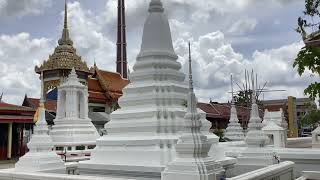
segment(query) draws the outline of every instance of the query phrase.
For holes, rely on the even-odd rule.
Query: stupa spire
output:
[[[59,45],[73,45],[73,43],[69,36],[68,23],[68,13],[67,0],[65,0],[64,18],[64,25],[62,33],[62,37],[58,40]]]
[[[164,9],[161,0],[152,0],[149,5],[149,15],[145,23],[143,33],[141,48],[140,52],[138,56],[138,60],[141,58],[151,56],[164,56],[169,57],[176,60],[178,58],[174,50],[172,42],[171,32],[168,20],[164,12]]]
[[[231,74],[231,90],[232,96],[230,112],[230,117],[228,127],[226,128],[225,137],[230,139],[233,141],[237,141],[242,140],[244,139],[244,135],[243,130],[239,122],[239,120],[237,116],[237,112],[235,104],[233,86],[233,77]]]
[[[65,10],[64,15],[64,29],[68,29],[68,25],[67,24],[68,20],[67,15],[67,0],[65,0],[65,7],[64,12]]]
[[[189,41],[188,45],[189,51],[189,86],[188,103],[188,112],[191,113],[197,113],[197,102],[194,91],[193,84],[192,69],[192,65],[191,48],[191,44]]]
[[[125,13],[125,1],[123,0],[118,0],[118,26],[117,45],[117,58],[116,63],[117,67],[117,71],[122,77],[126,79],[128,78],[127,71],[127,53],[126,46],[127,48],[126,36],[126,32]]]
[[[161,0],[152,0],[150,3],[149,12],[164,12],[163,4],[162,4]]]

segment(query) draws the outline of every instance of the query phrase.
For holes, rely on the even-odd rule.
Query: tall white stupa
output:
[[[34,128],[34,133],[31,138],[29,143],[27,144],[29,151],[22,157],[19,160],[15,165],[15,171],[20,172],[42,172],[61,173],[65,173],[66,169],[63,160],[57,155],[55,151],[53,151],[54,145],[51,138],[48,134],[48,128],[47,123],[45,117],[45,111],[43,91],[43,72],[41,75],[41,94],[40,105],[37,111],[38,113],[38,120]]]
[[[80,83],[75,70],[74,67],[66,81],[58,88],[58,92],[57,113],[53,128],[50,133],[54,143],[56,151],[62,153],[64,152],[81,155],[87,155],[83,152],[89,153],[95,146],[96,140],[99,136],[98,132],[88,117],[88,87]]]
[[[185,124],[186,132],[180,137],[178,142],[176,146],[177,153],[177,157],[173,162],[169,163],[165,170],[162,172],[162,176],[161,180],[175,180],[179,179],[188,180],[200,180],[204,179],[213,180],[221,180],[224,176],[224,170],[221,165],[213,157],[209,157],[208,153],[213,143],[208,140],[207,136],[203,135],[200,130],[202,125],[201,120],[200,122],[201,116],[197,111],[197,102],[193,87],[192,72],[191,57],[190,42],[189,44],[189,90],[187,103],[188,105],[187,112],[185,116],[186,123]]]
[[[233,91],[233,84],[232,75],[231,77],[231,81],[232,97],[230,113],[230,117],[228,127],[226,128],[225,137],[230,139],[233,141],[240,141],[244,140],[244,136],[243,129],[240,124],[237,116],[237,112],[234,100]]]
[[[181,70],[181,64],[177,61],[178,57],[173,48],[170,29],[167,17],[164,13],[164,9],[161,0],[151,0],[149,8],[149,15],[144,26],[141,48],[130,76],[131,83],[123,90],[123,95],[119,100],[120,109],[111,114],[111,121],[105,127],[107,130],[108,134],[97,140],[97,146],[92,153],[91,160],[80,163],[80,169],[81,173],[92,174],[99,172],[128,177],[152,178],[159,179],[163,170],[168,162],[170,162],[176,157],[176,151],[175,146],[180,136],[185,130],[185,121],[184,117],[186,112],[185,102],[187,101],[188,87],[185,81],[185,75]],[[209,134],[209,122],[203,118],[204,130]],[[215,135],[213,141],[218,141]]]

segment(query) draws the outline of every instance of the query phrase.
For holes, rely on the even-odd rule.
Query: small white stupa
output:
[[[281,107],[279,111],[275,111],[269,112],[268,109],[265,109],[263,120],[263,125],[267,125],[269,123],[267,122],[273,121],[279,126],[286,130],[288,129],[288,124],[285,119],[284,113],[282,108]]]
[[[186,123],[185,124],[186,132],[180,137],[178,142],[176,146],[177,156],[175,160],[167,165],[166,169],[162,172],[162,176],[161,180],[175,180],[179,179],[184,180],[203,180],[201,179],[220,180],[223,176],[224,171],[221,165],[213,158],[208,156],[208,153],[212,145],[208,138],[201,133],[201,128],[202,124],[200,120],[201,116],[197,111],[197,102],[193,87],[191,60],[190,42],[189,44],[189,90],[187,103],[188,105],[187,112],[185,116]]]
[[[268,139],[267,135],[263,132],[262,127],[263,127],[262,120],[259,116],[259,111],[258,106],[256,102],[256,92],[253,88],[252,99],[252,110],[251,108],[250,118],[248,126],[248,132],[246,136],[245,141],[247,145],[247,149],[242,152],[238,157],[239,173],[242,173],[268,166],[277,163],[276,157],[276,153],[274,153],[272,149],[266,147],[266,143]],[[253,80],[252,87],[255,88]]]
[[[180,136],[185,130],[185,121],[184,116],[186,112],[185,103],[187,99],[188,86],[185,80],[185,75],[181,70],[181,64],[177,61],[178,57],[175,52],[173,47],[168,19],[164,13],[164,9],[161,0],[151,0],[149,8],[149,14],[144,26],[141,48],[130,76],[130,84],[123,89],[123,95],[119,100],[119,104],[121,108],[111,114],[111,121],[105,125],[108,135],[105,135],[97,140],[97,147],[95,148],[89,161],[80,162],[80,171],[88,174],[105,173],[129,178],[134,177],[156,179],[161,177],[161,173],[169,162],[175,158],[176,152],[175,146]],[[203,129],[209,134],[209,121],[203,118]],[[212,141],[217,143],[218,138],[212,134]]]
[[[57,113],[53,128],[50,133],[54,142],[57,153],[61,153],[65,152],[80,155],[86,155],[95,147],[96,141],[99,135],[96,129],[88,117],[88,88],[84,85],[79,82],[75,69],[73,68],[69,76],[66,81],[58,88],[58,92]]]
[[[232,74],[231,76],[231,81],[232,97],[230,113],[230,117],[228,127],[226,128],[225,137],[232,140],[233,141],[241,141],[245,139],[243,129],[240,124],[237,116],[237,112],[236,107],[234,102],[233,89],[233,85]]]
[[[276,123],[275,121],[269,121],[262,129],[267,136],[268,136],[269,140],[268,145],[277,148],[285,148],[287,143],[287,134],[286,130],[277,124]]]
[[[45,111],[43,91],[43,74],[41,74],[41,94],[40,105],[37,111],[38,113],[38,120],[34,128],[34,133],[31,138],[29,143],[27,144],[29,151],[22,157],[19,160],[15,165],[15,171],[20,172],[44,172],[61,173],[65,173],[66,169],[63,160],[57,155],[55,151],[53,151],[54,145],[51,138],[48,134],[48,128],[47,123],[45,117]]]

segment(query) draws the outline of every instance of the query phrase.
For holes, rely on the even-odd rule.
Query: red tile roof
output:
[[[206,103],[198,103],[198,108],[199,108],[205,112],[206,112],[206,116],[210,118],[223,119],[229,119],[230,115],[230,104],[224,104]],[[241,117],[247,117],[249,114],[250,113],[250,109],[245,107],[242,107],[236,106],[238,117],[242,119]]]
[[[91,68],[92,77],[89,77],[88,84],[89,93],[91,93],[91,98],[93,98],[92,101],[101,100],[99,101],[104,101],[106,102],[104,103],[117,101],[123,94],[122,89],[129,84],[129,80],[125,79],[123,79],[119,73],[101,70],[99,70],[97,66],[93,66],[95,67]]]
[[[119,73],[112,72],[99,70],[101,74],[103,79],[105,80],[107,84],[108,90],[112,92],[121,94],[119,97],[123,94],[122,93],[123,88],[130,83],[129,82],[127,79],[123,79]]]
[[[11,122],[22,123],[33,123],[33,116],[35,112],[35,109],[29,107],[21,106],[10,104],[4,102],[0,102],[0,123],[7,123]]]
[[[57,106],[56,100],[46,100],[45,105],[46,110],[52,112],[56,112]],[[40,100],[36,98],[28,98],[27,96],[26,100],[30,105],[32,108],[37,109],[39,106]]]
[[[0,111],[5,110],[21,111],[22,112],[32,112],[36,111],[34,109],[29,107],[21,106],[10,104],[4,102],[0,102]]]

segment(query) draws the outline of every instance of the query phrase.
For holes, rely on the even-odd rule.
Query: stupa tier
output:
[[[107,130],[108,134],[97,140],[97,146],[92,153],[91,160],[80,163],[80,170],[85,173],[93,174],[97,172],[109,172],[121,176],[130,177],[134,176],[150,178],[160,178],[162,171],[167,163],[172,161],[176,155],[175,145],[179,137],[185,130],[185,120],[186,106],[184,105],[187,101],[188,87],[185,81],[185,74],[181,72],[181,65],[177,60],[178,57],[173,48],[170,29],[167,17],[164,13],[164,9],[160,0],[152,0],[149,7],[149,15],[145,23],[144,28],[141,49],[134,66],[134,70],[130,75],[130,79],[131,83],[123,90],[123,95],[119,100],[120,109],[111,114],[111,121],[105,127]],[[208,135],[209,126],[209,122],[203,118],[203,129]]]
[[[234,101],[232,101],[230,113],[230,118],[228,126],[226,129],[225,137],[231,139],[233,141],[240,141],[244,140],[245,137],[244,136],[243,129],[240,124],[237,116],[237,112],[236,107],[234,103]]]
[[[56,151],[65,152],[63,151],[74,152],[88,150],[89,151],[95,147],[95,143],[99,135],[96,129],[88,117],[88,93],[87,86],[80,83],[75,70],[73,68],[70,74],[65,83],[62,84],[58,89],[57,117],[54,121],[55,124],[52,129],[50,133],[52,137],[53,141],[55,145]]]

